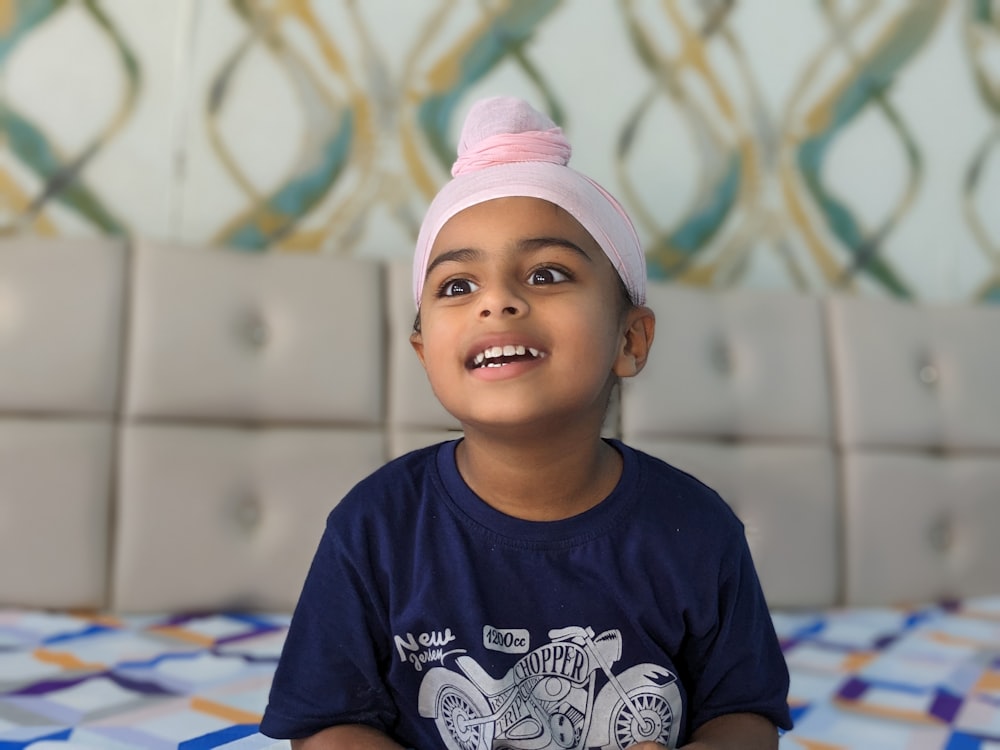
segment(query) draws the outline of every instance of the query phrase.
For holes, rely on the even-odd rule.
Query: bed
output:
[[[392,456],[457,434],[458,427],[434,400],[406,339],[413,321],[407,262],[314,255],[252,254],[131,239],[10,238],[0,241],[0,747],[243,748],[285,747],[256,732],[291,610],[328,509],[352,483]],[[742,518],[792,674],[790,699],[797,728],[781,737],[782,750],[894,749],[991,750],[1000,747],[1000,547],[1000,307],[918,304],[847,294],[820,296],[746,290],[706,291],[653,281],[649,300],[658,317],[656,344],[647,370],[616,393],[605,430],[699,475],[721,492]]]
[[[89,616],[11,609],[0,615],[0,747],[190,748],[266,748],[287,746],[258,734],[257,727],[288,619],[285,615],[220,614],[176,616]],[[782,749],[868,748],[890,750],[995,749],[1000,739],[1000,596],[914,607],[863,607],[774,614],[792,676],[790,701],[796,728],[781,739]]]

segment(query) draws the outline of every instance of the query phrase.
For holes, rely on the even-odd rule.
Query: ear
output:
[[[424,356],[424,346],[421,332],[415,331],[410,334],[410,342],[420,361],[422,366],[426,367]]]
[[[619,377],[629,377],[637,375],[645,366],[654,337],[655,329],[655,315],[650,308],[642,306],[635,306],[628,312],[626,316],[621,348],[616,358],[612,371]]]

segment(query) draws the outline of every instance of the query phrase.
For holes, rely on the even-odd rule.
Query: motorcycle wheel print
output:
[[[642,741],[653,741],[665,745],[669,744],[673,720],[672,712],[668,702],[660,691],[640,688],[632,691],[629,695],[639,714],[634,713],[624,701],[619,702],[611,718],[611,725],[613,733],[612,748],[627,748]]]
[[[449,750],[489,750],[492,743],[494,726],[492,722],[480,723],[473,723],[487,713],[485,707],[479,706],[480,702],[452,684],[440,687],[437,698],[437,709],[435,720],[439,732]]]

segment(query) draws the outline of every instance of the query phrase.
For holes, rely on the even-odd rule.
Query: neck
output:
[[[561,520],[581,513],[598,504],[613,490],[621,475],[622,459],[616,450],[600,438],[599,430],[568,431],[557,439],[547,435],[527,439],[507,440],[468,429],[465,438],[458,447],[456,456],[459,470],[467,484],[484,501],[498,510],[514,517],[535,521]]]

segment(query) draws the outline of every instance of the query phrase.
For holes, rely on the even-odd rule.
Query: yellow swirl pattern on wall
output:
[[[639,16],[634,0],[623,0],[622,5],[635,50],[651,80],[645,93],[628,114],[617,146],[617,165],[625,199],[638,224],[651,239],[647,244],[647,260],[652,277],[675,277],[697,284],[731,283],[741,272],[752,238],[766,221],[760,189],[765,159],[764,139],[755,138],[746,117],[755,122],[765,121],[764,110],[740,43],[726,26],[726,16],[732,11],[732,3],[701,7],[701,19],[689,19],[675,0],[664,0],[661,10],[680,37],[679,50],[671,56]],[[634,136],[643,126],[657,97],[664,96],[682,115],[699,156],[701,168],[692,200],[677,223],[666,228],[657,218],[659,210],[650,197],[642,195],[628,175],[628,162],[633,156]],[[710,44],[720,44],[737,60],[751,104],[750,112],[740,112],[714,70],[707,49]],[[692,86],[699,85],[708,96],[697,97]]]
[[[909,61],[917,54],[935,28],[945,4],[943,0],[930,0],[902,5],[878,31],[876,38],[865,48],[857,49],[859,33],[882,5],[875,2],[860,4],[853,13],[844,14],[835,0],[821,2],[830,30],[828,42],[810,61],[790,102],[783,133],[782,183],[791,218],[830,287],[851,287],[856,277],[862,274],[894,296],[909,297],[912,292],[896,268],[880,254],[886,239],[912,205],[922,173],[921,152],[905,120],[895,108],[887,90]],[[831,146],[845,128],[864,111],[873,109],[897,137],[898,146],[903,150],[908,171],[905,189],[876,227],[866,228],[844,196],[837,195],[824,181],[823,166]],[[830,83],[819,84],[818,68],[835,54],[845,57],[847,68]]]
[[[473,86],[504,60],[513,59],[553,105],[556,101],[522,48],[546,14],[558,5],[558,0],[510,0],[484,8],[476,24],[441,52],[430,45],[457,4],[440,3],[426,22],[403,68],[403,80],[392,82],[371,41],[371,34],[356,2],[345,2],[351,28],[336,31],[364,48],[362,67],[350,66],[330,30],[323,26],[308,0],[267,3],[262,0],[239,0],[235,5],[246,25],[246,35],[225,61],[211,87],[207,126],[214,151],[249,204],[212,238],[213,242],[254,250],[280,249],[352,251],[356,247],[372,207],[380,202],[389,206],[390,213],[415,235],[422,209],[401,188],[401,182],[428,198],[440,186],[455,151],[447,136],[457,106]],[[265,195],[259,195],[230,151],[218,125],[234,77],[239,75],[250,51],[262,45],[284,72],[309,120],[309,130],[294,171]],[[293,23],[308,34],[321,52],[326,68],[316,72],[290,41],[288,30]],[[394,141],[400,141],[405,169],[403,180],[379,154],[391,150]],[[301,228],[302,219],[320,212],[325,217],[317,228]]]
[[[0,168],[0,194],[8,219],[0,225],[0,232],[13,233],[29,230],[44,234],[55,234],[55,229],[48,212],[52,203],[57,203],[101,233],[120,234],[127,232],[126,222],[115,215],[85,183],[84,174],[87,167],[104,146],[117,136],[133,113],[141,86],[141,72],[137,58],[114,22],[96,0],[84,0],[81,5],[86,18],[94,25],[116,56],[125,80],[116,109],[93,138],[75,153],[67,153],[45,132],[44,128],[17,110],[5,94],[0,101],[0,129],[7,147],[20,163],[41,181],[41,189],[36,192],[30,190],[8,169]],[[50,22],[68,6],[63,0],[37,0],[28,3],[23,0],[13,7],[9,2],[0,14],[3,24],[3,34],[0,38],[0,65],[4,65],[12,53],[39,28]]]
[[[587,0],[428,0],[419,4],[349,0],[235,0],[207,5],[196,0],[143,0],[156,14],[98,0],[0,0],[0,73],[25,50],[43,60],[51,28],[88,37],[67,59],[83,68],[98,45],[100,76],[113,72],[77,145],[64,145],[67,123],[44,120],[61,107],[29,107],[30,66],[16,66],[19,87],[0,90],[0,232],[38,234],[147,232],[149,224],[122,200],[121,165],[108,169],[109,154],[133,155],[139,143],[160,160],[143,185],[150,196],[174,199],[153,225],[181,241],[228,245],[248,251],[293,251],[406,255],[429,199],[447,178],[461,114],[475,96],[492,92],[527,96],[561,124],[629,210],[645,243],[651,276],[706,286],[766,283],[814,291],[837,289],[910,298],[928,290],[927,258],[941,250],[911,245],[927,220],[926,204],[957,239],[951,277],[937,289],[1000,302],[1000,234],[995,216],[1000,150],[1000,78],[995,55],[1000,37],[997,0],[819,0],[753,4],[746,0],[626,0],[596,5]],[[920,119],[929,112],[897,94],[899,82],[935,74],[923,56],[954,51],[939,33],[950,10],[964,34],[956,43],[969,72],[962,121],[976,136],[966,147]],[[872,131],[891,153],[885,193],[869,204],[845,185],[863,184],[872,166],[850,152]],[[805,23],[811,44],[799,46],[776,84],[774,60],[761,52],[769,33]],[[942,144],[963,149],[964,183],[943,188],[940,181]],[[178,60],[195,60],[182,74],[150,50],[154,38]],[[139,132],[165,113],[176,113],[175,131]],[[951,192],[957,200],[927,203],[928,187]],[[256,107],[269,115],[242,128],[241,118]],[[656,173],[679,162],[688,172]],[[39,87],[39,102],[54,94]]]
[[[234,4],[246,24],[246,34],[226,60],[214,79],[207,105],[207,129],[215,153],[245,197],[248,206],[224,225],[211,242],[261,251],[275,246],[286,249],[316,250],[332,238],[336,238],[364,212],[365,183],[373,180],[374,128],[370,103],[334,42],[316,18],[308,0],[286,0],[275,5],[256,0],[240,0]],[[234,78],[252,50],[261,45],[284,72],[304,111],[309,113],[309,132],[299,147],[299,155],[292,173],[265,194],[258,194],[219,133],[218,122]],[[287,27],[297,23],[316,45],[327,70],[316,72],[287,37]],[[360,187],[329,200],[342,174],[350,168],[360,177]],[[298,223],[323,201],[325,219],[318,228],[302,229]],[[356,15],[352,15],[358,40],[366,39]],[[338,83],[342,94],[324,80]],[[349,249],[349,243],[336,242],[341,249]]]
[[[990,233],[983,216],[984,206],[977,203],[983,174],[990,167],[1000,171],[1000,70],[990,71],[987,58],[990,51],[1000,49],[1000,7],[983,0],[968,1],[966,5],[964,27],[975,84],[993,120],[992,126],[974,150],[967,172],[962,196],[964,214],[980,248],[992,266],[992,273],[980,286],[976,293],[976,298],[1000,303],[1000,235]],[[996,214],[996,203],[991,210]]]
[[[468,95],[468,91],[504,62],[511,61],[524,73],[525,89],[533,89],[540,94],[554,120],[560,122],[564,119],[561,106],[544,76],[525,51],[524,46],[540,25],[559,6],[559,0],[509,0],[483,7],[483,13],[473,26],[441,52],[432,53],[432,44],[445,25],[446,17],[455,11],[455,2],[443,3],[424,29],[403,67],[409,74],[400,86],[407,96],[402,106],[400,135],[406,165],[418,188],[426,199],[431,198],[446,178],[455,154],[455,145],[449,141],[449,128],[453,123],[457,107]]]

